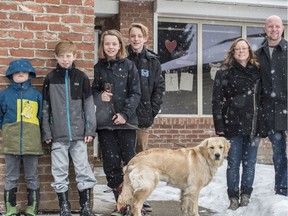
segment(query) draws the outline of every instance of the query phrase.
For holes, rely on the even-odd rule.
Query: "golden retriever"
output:
[[[210,182],[215,174],[218,168],[223,162],[224,158],[227,154],[231,144],[224,137],[212,137],[207,139],[206,139],[198,146],[191,148],[183,148],[175,150],[160,148],[154,148],[141,152],[131,159],[127,166],[124,167],[124,179],[122,192],[119,197],[117,203],[117,207],[119,210],[130,205],[133,216],[141,216],[142,205],[156,187],[159,181],[165,181],[169,185],[181,189],[181,216],[199,216],[198,211],[198,199],[200,190]]]

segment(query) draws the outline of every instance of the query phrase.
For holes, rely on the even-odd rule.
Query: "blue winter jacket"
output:
[[[33,87],[32,87],[30,79],[22,83],[15,83],[12,79],[12,74],[22,71],[23,72],[29,72],[31,76],[29,77],[35,77],[35,72],[31,65],[25,60],[18,60],[11,63],[5,75],[11,80],[11,85],[2,91],[0,93],[0,127],[2,131],[3,141],[3,154],[24,155],[39,155],[43,154],[42,148],[40,128],[42,104],[42,94]]]

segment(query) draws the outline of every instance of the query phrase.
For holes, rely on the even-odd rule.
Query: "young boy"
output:
[[[138,126],[141,130],[137,130],[137,139],[136,152],[138,153],[142,151],[147,149],[148,145],[148,131],[149,127],[153,124],[155,116],[157,115],[161,107],[163,94],[165,90],[165,83],[164,79],[162,75],[161,65],[155,53],[154,53],[146,48],[145,45],[148,39],[148,28],[140,23],[132,23],[129,29],[128,33],[130,45],[127,47],[128,55],[128,59],[132,60],[135,64],[138,70],[139,75],[141,84],[141,100],[137,108]],[[151,212],[152,208],[146,201],[143,206],[147,212]]]
[[[5,155],[5,169],[6,167],[4,190],[4,199],[6,210],[6,216],[11,216],[20,215],[19,211],[16,207],[16,195],[20,171],[20,166],[21,160],[23,161],[25,180],[27,185],[28,199],[28,205],[25,212],[26,215],[35,216],[37,212],[39,204],[40,196],[38,172],[38,157],[43,154],[41,141],[40,124],[41,120],[42,98],[41,93],[31,86],[31,79],[36,77],[35,71],[31,64],[28,60],[15,60],[10,63],[5,76],[10,80],[11,84],[9,87],[0,92],[0,127],[2,131],[3,139],[3,151]]]
[[[74,43],[68,40],[63,40],[58,43],[55,48],[55,57],[58,63],[56,69],[52,70],[46,77],[44,81],[43,92],[43,116],[42,129],[43,141],[48,144],[52,143],[51,153],[52,165],[52,174],[55,181],[51,184],[58,196],[60,211],[60,215],[71,215],[70,204],[68,200],[69,174],[69,153],[73,161],[76,177],[77,186],[79,193],[81,210],[80,215],[86,216],[93,215],[90,205],[90,192],[96,183],[96,180],[88,161],[87,150],[87,143],[91,143],[96,134],[96,118],[93,97],[88,76],[83,72],[76,68],[74,62],[76,58],[76,47]]]
[[[140,23],[132,23],[129,29],[128,35],[130,44],[127,48],[128,54],[128,59],[132,60],[135,64],[137,68],[140,77],[141,87],[141,100],[137,108],[138,125],[142,130],[137,130],[137,143],[136,152],[138,153],[142,151],[147,149],[148,141],[148,128],[153,124],[154,118],[158,113],[161,107],[163,94],[165,90],[165,83],[164,79],[162,75],[161,65],[156,54],[151,51],[145,47],[145,43],[147,42],[148,38],[148,28]],[[146,134],[143,130],[147,130]]]

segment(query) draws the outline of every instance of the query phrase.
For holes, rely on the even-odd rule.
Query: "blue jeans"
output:
[[[287,164],[286,143],[286,135],[285,131],[269,131],[268,136],[272,144],[273,152],[273,158],[275,174],[275,190],[276,194],[279,194],[287,196]]]
[[[227,178],[228,194],[229,197],[239,197],[240,170],[240,165],[242,161],[242,164],[241,187],[241,193],[251,195],[253,189],[252,187],[254,180],[255,171],[255,167],[257,159],[257,153],[259,144],[261,139],[260,137],[240,136],[236,136],[229,138],[231,147],[228,153],[228,158],[227,156],[228,163],[226,175]]]

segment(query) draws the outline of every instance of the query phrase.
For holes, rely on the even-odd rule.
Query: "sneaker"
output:
[[[146,201],[143,203],[143,208],[144,208],[146,212],[152,212],[152,208],[150,204]]]
[[[229,205],[228,209],[235,210],[239,208],[239,199],[235,197],[231,198],[229,198],[230,202],[230,205]]]
[[[241,194],[240,205],[241,206],[247,206],[248,205],[250,200],[250,196],[246,194]]]

